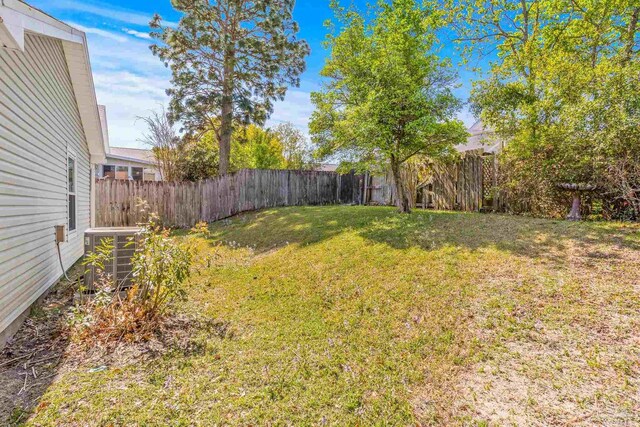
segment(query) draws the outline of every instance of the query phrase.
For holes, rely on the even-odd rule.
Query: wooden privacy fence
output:
[[[129,226],[145,221],[149,212],[156,212],[165,226],[190,227],[200,221],[210,222],[231,216],[241,212],[279,206],[317,205],[341,203],[351,204],[362,202],[362,176],[353,174],[341,175],[334,172],[275,170],[245,170],[232,174],[198,182],[151,182],[108,180],[100,180],[96,182],[96,225],[102,227],[112,227]]]
[[[487,207],[491,204],[495,204],[494,189],[496,184],[497,168],[494,156],[487,156],[480,152],[471,151],[464,154],[459,160],[449,163],[437,163],[432,165],[430,179],[422,186],[413,185],[414,191],[412,198],[418,207],[429,208],[441,210],[477,211]],[[395,197],[392,176],[388,175],[366,176],[364,201],[366,204],[389,205],[394,204]],[[408,174],[406,180],[413,180],[416,185],[419,177]]]
[[[442,210],[479,211],[482,207],[485,199],[484,170],[484,156],[474,153],[468,153],[456,162],[450,164],[446,163],[434,165],[431,184],[426,187],[426,205],[435,209]]]

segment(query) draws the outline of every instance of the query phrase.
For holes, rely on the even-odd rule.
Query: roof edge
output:
[[[106,156],[107,158],[111,158],[119,160],[123,160],[138,163],[152,165],[157,165],[157,163],[153,161],[139,159],[135,158],[108,153]]]
[[[15,0],[0,0],[0,43],[10,49],[24,50],[24,34],[29,33],[54,38],[62,41],[65,57],[71,80],[86,140],[91,156],[92,163],[102,163],[106,157],[106,152],[90,61],[86,37],[85,33],[21,1]]]

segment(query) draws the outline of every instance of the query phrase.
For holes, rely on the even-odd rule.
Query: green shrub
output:
[[[156,215],[151,215],[149,221],[142,226],[141,230],[128,245],[135,245],[136,249],[132,258],[131,288],[127,290],[121,289],[125,279],[119,283],[105,270],[105,266],[112,260],[114,248],[112,239],[103,239],[94,252],[87,255],[84,264],[94,267],[96,292],[94,296],[78,303],[69,313],[68,322],[78,341],[88,343],[96,342],[106,343],[123,340],[130,341],[137,341],[149,338],[158,328],[174,301],[185,298],[186,294],[184,283],[189,276],[192,259],[192,248],[186,243],[181,243],[170,237],[169,231],[159,226]]]
[[[156,218],[153,214],[150,219],[142,228],[136,239],[136,250],[132,260],[132,281],[134,285],[128,296],[134,301],[145,311],[146,315],[152,318],[163,314],[173,300],[185,298],[186,293],[182,284],[189,276],[192,259],[192,250],[184,245],[177,244],[169,235],[169,231],[159,226]]]

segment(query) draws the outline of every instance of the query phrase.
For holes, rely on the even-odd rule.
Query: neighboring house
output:
[[[105,179],[133,180],[138,181],[162,181],[162,175],[158,169],[156,160],[151,150],[120,147],[110,147],[105,163],[97,166],[97,177]]]
[[[504,147],[504,143],[491,128],[485,128],[481,120],[477,120],[468,130],[470,135],[465,144],[460,144],[455,147],[457,151],[462,152],[471,151],[480,149],[484,149],[484,154],[498,154]]]
[[[48,290],[63,274],[57,252],[55,226],[64,226],[64,241],[60,246],[64,268],[69,268],[83,255],[84,231],[92,225],[95,213],[93,207],[93,165],[104,162],[105,152],[85,34],[20,1],[14,0],[0,0],[0,347],[17,328],[32,304]]]
[[[334,172],[338,169],[339,165],[337,164],[319,164],[315,170],[320,171],[330,172]]]
[[[107,156],[105,163],[96,166],[96,178],[103,179],[136,180],[139,181],[162,181],[162,175],[158,169],[156,160],[151,150],[119,147],[110,147],[109,142],[108,125],[106,107],[101,105],[99,108],[100,117]]]

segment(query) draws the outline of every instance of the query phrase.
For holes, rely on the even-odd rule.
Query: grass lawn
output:
[[[417,211],[408,216],[396,214],[392,208],[331,206],[270,209],[210,225],[211,236],[198,238],[197,270],[189,283],[189,300],[177,309],[190,316],[211,319],[192,331],[189,346],[138,362],[111,364],[106,370],[88,372],[92,365],[64,368],[42,397],[27,425],[243,425],[568,425],[637,425],[640,420],[640,227],[632,225],[601,223],[574,223],[508,216]]]

